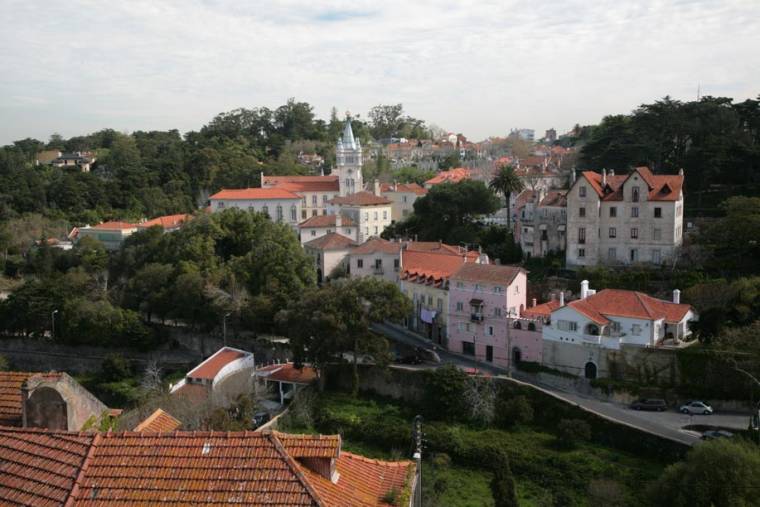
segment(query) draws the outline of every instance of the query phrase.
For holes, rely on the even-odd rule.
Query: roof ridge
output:
[[[315,502],[317,506],[321,506],[325,505],[317,493],[315,488],[310,484],[301,470],[298,464],[293,457],[289,455],[282,443],[273,431],[265,431],[261,434],[270,440],[275,449],[283,458],[289,468],[298,480]]]
[[[98,445],[102,439],[102,433],[97,432],[90,443],[90,446],[86,455],[83,460],[76,478],[75,479],[73,485],[65,502],[64,507],[72,507],[76,501],[80,489],[80,485],[83,481],[87,470],[91,462]]]

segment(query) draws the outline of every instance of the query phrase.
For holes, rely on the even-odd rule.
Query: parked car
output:
[[[664,399],[640,399],[631,404],[631,409],[638,410],[657,411],[659,412],[667,410],[667,405]]]
[[[694,414],[709,415],[713,413],[713,408],[708,404],[704,402],[700,401],[690,401],[680,407],[680,410],[682,413],[691,415]]]
[[[408,364],[415,365],[422,364],[424,360],[422,356],[422,350],[420,347],[416,347],[413,352],[411,351],[407,353],[397,353],[396,355],[395,362],[404,364]]]
[[[701,440],[710,440],[722,438],[733,438],[733,433],[723,430],[709,430],[702,433]]]
[[[268,412],[262,411],[264,412],[259,412],[255,413],[252,419],[253,420],[254,428],[257,428],[270,421],[271,417]]]

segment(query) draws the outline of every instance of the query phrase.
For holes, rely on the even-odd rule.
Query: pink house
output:
[[[526,305],[527,272],[519,267],[488,264],[465,263],[450,277],[449,290],[449,315],[448,319],[449,339],[448,347],[450,351],[466,354],[502,367],[509,366],[508,341],[512,339],[507,330],[509,316],[518,317]]]
[[[543,346],[542,329],[544,325],[550,321],[551,312],[561,306],[557,300],[537,305],[534,298],[531,306],[523,309],[519,317],[509,319],[511,357],[513,365],[522,361],[541,363],[543,355]]]

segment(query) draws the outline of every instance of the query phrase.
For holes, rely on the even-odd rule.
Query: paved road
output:
[[[624,405],[602,400],[557,388],[540,382],[521,372],[514,372],[521,378],[513,380],[541,390],[555,397],[618,423],[625,424],[663,437],[690,445],[700,441],[698,433],[683,429],[686,425],[703,424],[728,428],[745,429],[748,423],[747,414],[727,414],[721,413],[708,416],[689,416],[673,411],[659,413],[634,411]],[[506,370],[468,357],[446,351],[420,336],[403,328],[386,324],[374,324],[373,329],[377,332],[394,341],[408,346],[419,347],[430,350],[434,347],[442,362],[479,370],[497,376],[505,376]],[[435,366],[427,365],[419,367],[410,366],[409,368],[429,368]]]

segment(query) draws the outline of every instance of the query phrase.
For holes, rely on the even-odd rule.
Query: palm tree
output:
[[[522,181],[516,173],[514,167],[510,165],[505,165],[500,167],[499,171],[489,183],[489,188],[496,193],[502,193],[506,199],[507,219],[507,228],[511,231],[510,201],[512,192],[518,193],[524,189],[524,185]]]

